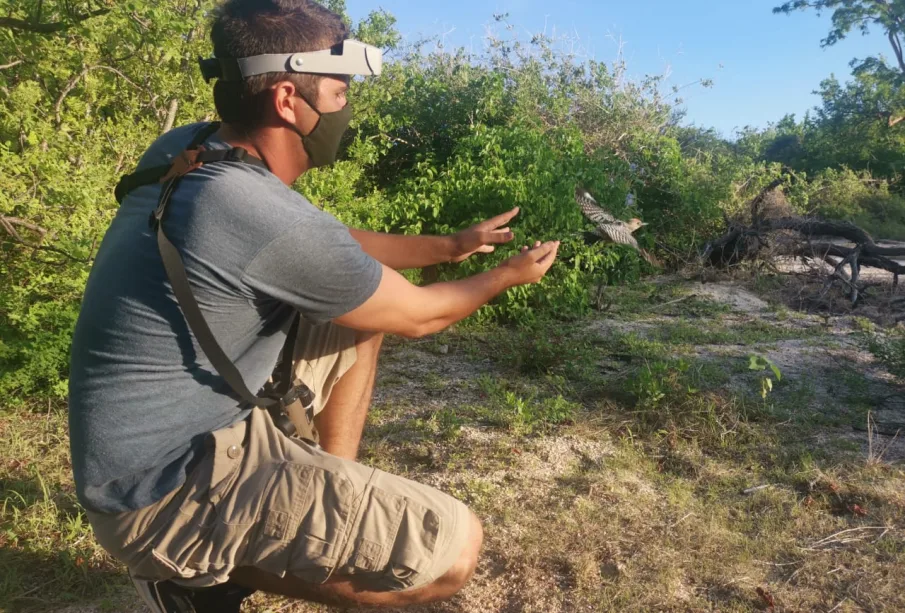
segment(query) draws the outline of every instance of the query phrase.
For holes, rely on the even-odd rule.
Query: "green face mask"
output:
[[[319,118],[318,122],[308,135],[304,135],[296,126],[292,127],[300,137],[304,147],[310,158],[312,168],[326,166],[335,162],[342,136],[347,129],[352,117],[351,106],[347,103],[341,110],[328,113],[322,113],[303,96],[296,94],[308,103],[311,108],[318,114]]]

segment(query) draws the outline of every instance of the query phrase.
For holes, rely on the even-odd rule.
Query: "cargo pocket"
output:
[[[436,553],[436,546],[441,525],[440,516],[435,512],[409,500],[405,506],[383,579],[386,587],[392,590],[400,590],[422,585],[434,581],[436,577],[431,576],[430,572]]]
[[[403,497],[372,487],[358,528],[349,560],[344,572],[351,574],[358,574],[376,590],[401,590],[432,581],[429,573],[433,560],[440,526],[439,516],[434,512]]]
[[[206,460],[197,467],[183,486],[185,491],[173,501],[173,506],[167,511],[169,516],[149,547],[141,553],[137,560],[129,560],[129,566],[133,575],[141,579],[158,580],[173,578],[193,578],[208,571],[214,546],[211,536],[215,530],[218,518],[215,505],[211,500],[210,474],[212,460]]]
[[[321,583],[327,580],[337,563],[341,541],[348,519],[354,488],[345,476],[308,465],[284,462],[274,474],[265,495],[261,515],[253,534],[245,563],[279,576],[288,572],[306,581]]]
[[[209,571],[212,556],[213,544],[212,535],[215,529],[216,513],[210,501],[194,499],[185,503],[173,513],[168,527],[152,546],[141,555],[138,560],[130,561],[129,566],[134,577],[151,580],[162,580],[174,578],[194,578]],[[195,511],[191,515],[185,511]]]
[[[380,572],[385,568],[398,532],[400,523],[405,506],[405,498],[371,487],[367,497],[367,504],[363,510],[349,560],[348,573]]]
[[[236,480],[239,472],[239,462],[218,464],[218,459],[211,456],[201,463],[183,487],[187,490],[172,511],[166,525],[154,540],[153,546],[135,563],[129,563],[134,576],[147,579],[165,579],[169,578],[192,579],[208,574],[221,578],[229,571],[232,549],[224,530],[223,507]]]

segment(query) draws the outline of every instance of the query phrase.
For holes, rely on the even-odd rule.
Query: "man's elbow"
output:
[[[427,324],[417,323],[406,326],[404,330],[400,331],[399,334],[404,337],[410,339],[419,339],[432,333]]]
[[[431,321],[412,322],[405,326],[405,330],[401,331],[400,335],[410,339],[419,339],[432,334],[441,331],[445,326],[441,321],[437,320]]]

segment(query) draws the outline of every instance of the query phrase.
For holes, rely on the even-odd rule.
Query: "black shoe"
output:
[[[255,590],[245,588],[229,582],[206,588],[189,588],[170,581],[148,581],[135,578],[129,575],[139,595],[153,613],[238,613],[244,599],[253,594]]]

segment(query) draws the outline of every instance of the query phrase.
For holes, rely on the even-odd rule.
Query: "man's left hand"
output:
[[[516,207],[507,212],[460,231],[452,235],[454,247],[454,257],[449,261],[459,263],[476,253],[490,253],[494,251],[494,245],[508,242],[512,240],[514,235],[506,224],[519,212],[520,208]]]

